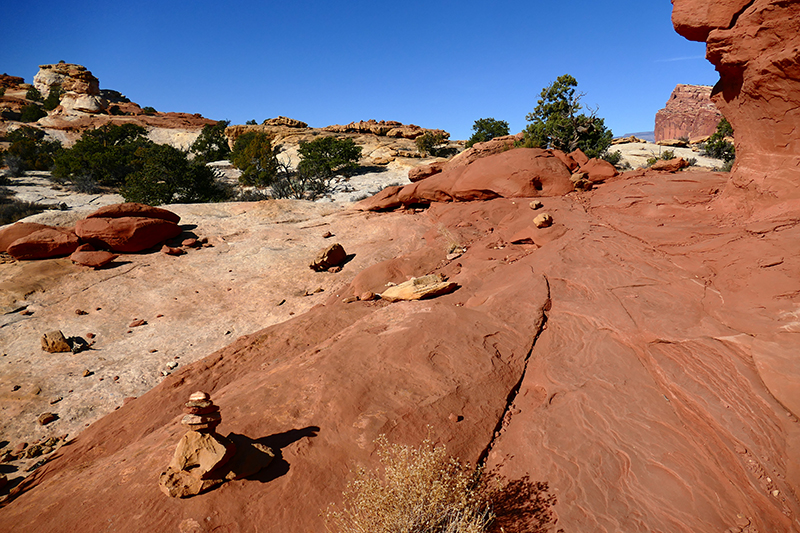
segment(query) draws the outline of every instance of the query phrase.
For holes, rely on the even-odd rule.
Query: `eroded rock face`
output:
[[[723,117],[711,100],[712,87],[679,84],[673,91],[665,107],[656,113],[655,122],[655,141],[660,141],[684,137],[689,139],[711,135],[716,131],[716,126]]]
[[[80,244],[78,237],[73,231],[62,228],[45,227],[16,240],[8,246],[7,252],[17,260],[28,260],[43,259],[69,255],[75,251]]]
[[[732,125],[735,132],[736,160],[728,193],[743,189],[763,197],[800,198],[800,67],[800,3],[774,0],[673,0],[673,22],[678,33],[689,39],[707,43],[707,57],[720,74],[720,80],[713,89],[712,99]]]
[[[88,218],[78,221],[76,225],[76,232],[81,239],[96,246],[109,248],[113,251],[131,253],[143,251],[167,240],[178,236],[183,231],[177,224],[159,219],[139,217],[121,217],[119,218]]]
[[[40,70],[34,77],[34,85],[46,99],[54,87],[60,87],[64,92],[61,101],[62,112],[68,113],[77,112],[95,114],[105,110],[108,103],[100,94],[99,81],[87,68],[81,65],[64,63],[40,65]]]

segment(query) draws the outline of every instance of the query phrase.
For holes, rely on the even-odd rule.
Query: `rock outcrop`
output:
[[[352,122],[346,125],[332,125],[322,128],[323,131],[338,133],[367,133],[375,135],[396,138],[414,139],[426,133],[441,134],[446,140],[450,136],[448,132],[438,129],[427,129],[413,124],[405,125],[396,121],[376,121],[372,119],[367,121],[362,121]]]
[[[65,114],[72,114],[76,112],[94,114],[102,112],[107,108],[108,102],[101,96],[98,79],[85,67],[81,65],[62,63],[54,64],[40,65],[40,70],[34,77],[34,85],[45,98],[50,94],[51,90],[56,87],[60,88],[63,92],[60,103],[61,108],[60,113]]]
[[[278,117],[264,120],[261,125],[272,126],[283,126],[291,128],[298,128],[303,129],[308,127],[307,123],[294,119],[286,117],[280,116]]]
[[[689,39],[707,43],[707,57],[720,74],[720,80],[713,89],[712,100],[730,122],[735,132],[736,158],[728,194],[749,193],[766,199],[776,197],[791,199],[800,198],[800,77],[800,3],[775,0],[674,0],[673,22],[678,33]]]
[[[89,244],[119,252],[132,253],[144,251],[181,234],[182,228],[176,223],[181,219],[176,215],[164,209],[133,203],[110,205],[100,209],[77,222],[75,230],[80,239]]]
[[[655,138],[656,142],[667,140],[684,138],[691,139],[710,135],[716,131],[717,125],[723,116],[711,100],[712,87],[680,84],[674,89],[665,107],[656,113],[655,122]]]
[[[68,255],[74,252],[80,244],[78,236],[70,229],[50,227],[45,227],[17,239],[10,244],[6,250],[10,255],[19,260],[27,260],[44,259]]]

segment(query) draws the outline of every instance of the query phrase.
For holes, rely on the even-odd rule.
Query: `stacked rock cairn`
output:
[[[161,473],[159,483],[161,490],[171,497],[185,498],[199,494],[228,481],[244,478],[254,474],[269,464],[274,457],[273,451],[268,447],[245,436],[231,433],[225,438],[215,432],[222,419],[219,408],[215,405],[207,393],[199,391],[190,395],[189,399],[184,405],[184,415],[180,423],[188,429],[177,445],[173,458],[166,471]]]
[[[181,421],[182,425],[186,426],[189,430],[201,433],[215,433],[216,428],[221,422],[221,414],[219,411],[219,407],[214,404],[208,393],[199,391],[190,395],[189,401],[184,404],[184,409],[185,415]]]

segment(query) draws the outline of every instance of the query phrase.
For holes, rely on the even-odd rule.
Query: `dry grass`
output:
[[[383,435],[376,440],[383,475],[361,469],[356,471],[354,480],[349,483],[344,493],[341,509],[332,506],[328,509],[326,520],[329,530],[345,533],[482,533],[487,531],[495,517],[490,504],[493,492],[489,487],[481,469],[472,467],[448,456],[443,446],[435,446],[427,439],[418,447],[390,445]]]

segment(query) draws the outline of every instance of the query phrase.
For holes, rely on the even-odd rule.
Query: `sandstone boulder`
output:
[[[446,161],[436,161],[426,165],[420,165],[409,170],[408,175],[408,179],[412,182],[417,182],[436,174],[440,173],[446,166],[448,162]]]
[[[567,154],[581,166],[585,165],[590,159],[585,155],[583,151],[579,149],[577,149]]]
[[[262,125],[273,126],[283,126],[293,128],[298,128],[300,129],[309,127],[307,123],[294,119],[282,116],[280,116],[271,119],[267,119],[262,122]]]
[[[27,236],[37,231],[44,229],[53,228],[51,226],[35,223],[18,222],[11,225],[6,226],[0,229],[0,252],[5,252],[14,241]]]
[[[580,167],[581,171],[586,174],[586,179],[593,183],[601,182],[614,177],[618,175],[618,172],[612,164],[602,159],[596,158],[592,158],[585,163]]]
[[[71,352],[71,347],[63,334],[60,330],[56,330],[43,334],[41,341],[42,350],[52,353]]]
[[[68,255],[75,251],[80,243],[78,237],[74,232],[63,228],[47,227],[29,234],[14,241],[8,246],[6,251],[16,259],[21,260],[29,260],[50,258]]]
[[[118,218],[88,218],[78,221],[76,225],[76,232],[81,239],[96,246],[107,247],[114,251],[129,253],[139,252],[153,247],[169,239],[176,237],[181,234],[182,230],[177,224],[161,219],[124,216]]]
[[[675,158],[668,160],[660,160],[653,164],[650,168],[653,170],[665,172],[675,172],[681,169],[685,168],[689,166],[688,162],[682,158]]]
[[[85,218],[110,218],[133,217],[141,217],[157,219],[168,221],[177,224],[180,220],[180,216],[172,212],[165,209],[151,206],[144,204],[129,202],[130,203],[114,204],[102,207]]]
[[[336,267],[344,263],[347,257],[347,253],[341,244],[337,243],[334,243],[319,253],[315,259],[309,266],[313,270],[320,272],[321,271],[325,271],[333,267]]]
[[[431,298],[452,292],[458,287],[457,283],[446,281],[444,277],[440,274],[434,274],[425,276],[418,277],[388,288],[380,295],[381,299],[391,302],[406,300],[418,300],[427,298]]]
[[[107,251],[96,251],[93,246],[89,244],[83,244],[76,249],[70,256],[70,259],[73,263],[97,269],[104,267],[115,259],[119,257],[118,255]]]

